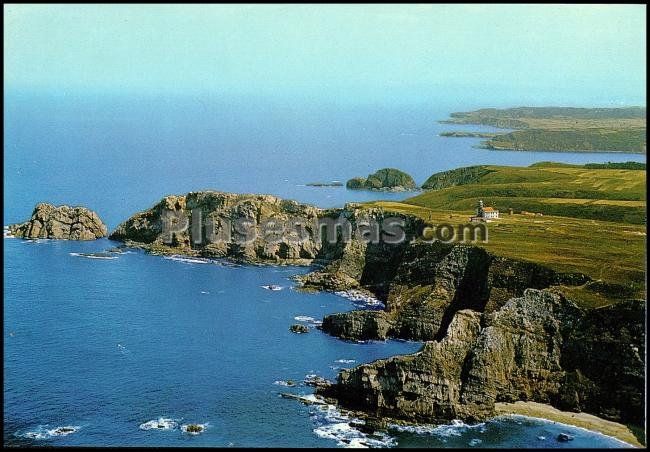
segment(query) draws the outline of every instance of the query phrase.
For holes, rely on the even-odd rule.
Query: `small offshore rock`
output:
[[[294,324],[290,326],[290,331],[294,333],[300,334],[309,332],[309,327],[305,325],[299,324]]]
[[[185,432],[194,434],[201,433],[204,429],[205,428],[201,425],[195,424],[188,424],[185,428]]]
[[[573,436],[570,435],[565,433],[561,433],[557,436],[557,440],[561,442],[566,442],[571,441],[574,439]]]

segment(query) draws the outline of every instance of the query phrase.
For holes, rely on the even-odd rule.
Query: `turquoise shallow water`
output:
[[[397,341],[357,343],[339,341],[314,329],[307,335],[294,335],[287,330],[292,323],[358,307],[347,299],[328,293],[306,294],[293,290],[290,276],[307,268],[234,266],[221,262],[199,263],[148,255],[135,251],[104,260],[84,257],[77,253],[102,251],[116,244],[105,239],[92,242],[28,241],[4,239],[4,444],[78,445],[338,446],[367,444],[378,446],[438,446],[615,447],[621,443],[603,436],[570,427],[517,418],[500,419],[477,426],[453,425],[418,431],[392,431],[380,438],[368,438],[351,429],[336,410],[323,410],[279,397],[278,392],[310,393],[308,386],[284,387],[281,381],[300,381],[311,373],[334,379],[339,368],[418,349],[421,344]],[[457,108],[356,109],[257,103],[237,104],[217,99],[128,99],[47,97],[10,93],[5,104],[5,173],[4,224],[26,219],[37,201],[86,205],[98,211],[112,229],[135,211],[149,207],[163,195],[207,188],[240,192],[267,192],[324,206],[342,205],[345,201],[384,198],[403,198],[405,194],[353,192],[340,188],[310,188],[304,184],[368,174],[381,166],[395,166],[411,173],[419,183],[435,171],[476,163],[524,164],[552,159],[570,162],[644,160],[644,156],[612,154],[498,153],[473,148],[479,139],[443,139],[436,134],[451,127],[435,123]],[[207,428],[201,435],[188,435],[180,429],[186,423],[203,423]],[[572,443],[555,442],[558,432],[574,434]],[[285,287],[276,293],[261,288],[268,283]],[[57,427],[74,426],[72,434],[56,434]]]

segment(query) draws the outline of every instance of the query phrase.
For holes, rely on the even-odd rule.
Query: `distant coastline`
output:
[[[610,108],[527,107],[505,109],[483,109],[474,111],[450,113],[451,119],[440,121],[445,124],[465,124],[484,125],[507,129],[516,129],[502,133],[488,133],[461,131],[442,132],[439,136],[450,137],[470,137],[489,138],[481,143],[480,147],[493,150],[569,152],[609,152],[646,154],[646,107]]]

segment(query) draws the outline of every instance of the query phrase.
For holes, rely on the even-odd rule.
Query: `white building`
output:
[[[469,219],[472,221],[488,221],[494,219],[499,219],[499,211],[491,207],[485,207],[482,200],[479,201],[476,211],[476,216]]]

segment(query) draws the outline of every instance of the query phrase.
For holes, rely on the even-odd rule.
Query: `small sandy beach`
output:
[[[630,428],[622,424],[606,420],[590,414],[584,413],[565,412],[548,405],[540,403],[519,401],[514,403],[496,403],[496,410],[499,415],[514,414],[544,419],[587,429],[592,431],[596,431],[618,439],[636,447],[644,447],[634,434]]]

